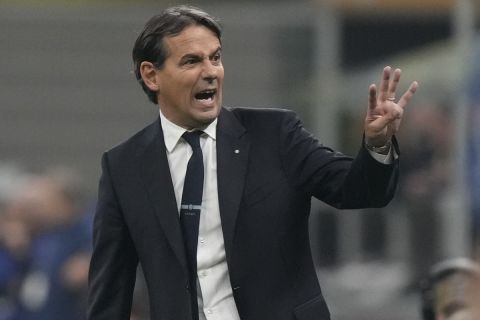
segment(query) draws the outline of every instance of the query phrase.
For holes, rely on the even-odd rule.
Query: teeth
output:
[[[196,94],[195,97],[198,100],[212,100],[214,95],[216,94],[216,90],[212,89],[209,89],[202,91]]]

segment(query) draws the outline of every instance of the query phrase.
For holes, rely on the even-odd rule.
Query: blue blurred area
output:
[[[469,86],[468,90],[470,113],[468,128],[469,147],[468,152],[469,156],[468,159],[469,163],[467,177],[471,194],[472,217],[475,239],[478,244],[480,244],[480,160],[480,46],[476,40],[475,44],[473,58],[474,63],[471,66],[469,77]]]
[[[50,169],[40,173],[30,173],[10,198],[2,203],[2,222],[0,230],[0,319],[14,320],[85,319],[85,301],[88,266],[90,258],[92,211],[86,208],[78,178],[71,169]]]

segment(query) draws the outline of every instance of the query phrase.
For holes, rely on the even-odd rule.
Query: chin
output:
[[[220,111],[220,107],[215,107],[210,110],[203,112],[197,115],[196,120],[204,124],[208,124],[215,120],[217,117]]]
[[[206,126],[213,122],[216,118],[216,116],[211,116],[213,117],[204,117],[195,119],[197,120],[198,127],[199,126]]]

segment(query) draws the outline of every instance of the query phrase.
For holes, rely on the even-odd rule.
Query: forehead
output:
[[[169,52],[169,56],[175,57],[182,56],[186,54],[207,54],[218,49],[220,46],[220,41],[214,32],[206,27],[201,25],[191,25],[182,30],[183,31],[174,36],[166,37],[164,40]]]
[[[471,292],[473,285],[473,277],[465,273],[458,272],[460,273],[455,273],[442,280],[435,285],[435,298],[440,308],[452,303],[457,302],[464,302],[468,297]]]

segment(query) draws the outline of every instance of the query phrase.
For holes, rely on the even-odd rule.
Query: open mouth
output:
[[[215,89],[208,89],[204,90],[199,92],[200,93],[195,94],[195,99],[200,100],[212,100],[217,92],[217,90]]]

